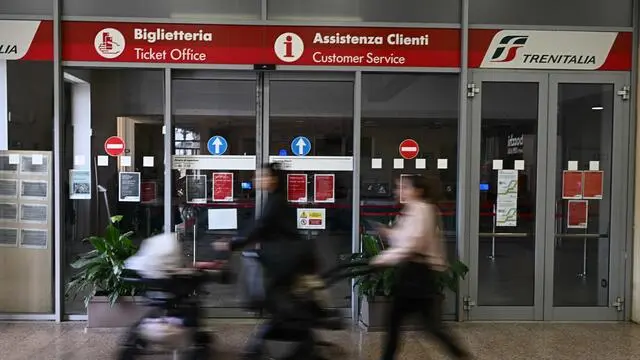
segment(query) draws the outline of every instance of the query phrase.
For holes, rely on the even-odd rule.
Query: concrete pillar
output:
[[[632,262],[632,293],[630,301],[631,303],[632,321],[640,323],[640,233],[638,230],[640,227],[640,140],[640,126],[637,125],[640,123],[640,112],[636,112],[637,118],[635,119],[636,123],[636,139],[635,162],[635,187],[633,231]],[[640,107],[640,93],[636,90],[636,106]]]

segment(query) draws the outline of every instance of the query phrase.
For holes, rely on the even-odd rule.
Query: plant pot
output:
[[[375,297],[371,299],[363,296],[360,311],[359,324],[361,328],[369,332],[377,332],[385,330],[388,309],[391,303],[389,298],[383,297]],[[406,316],[401,327],[402,330],[414,331],[422,328],[421,314],[416,312]],[[440,306],[441,302],[440,300],[437,305]]]
[[[132,325],[143,317],[148,310],[144,305],[144,299],[139,297],[120,297],[116,303],[112,306],[109,302],[108,298],[104,296],[94,296],[89,303],[87,310],[88,319],[87,324],[87,328],[124,328]]]

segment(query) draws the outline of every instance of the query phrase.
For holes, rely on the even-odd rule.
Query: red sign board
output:
[[[114,157],[119,156],[123,154],[125,150],[125,143],[123,139],[117,136],[111,136],[105,141],[104,145],[104,149],[107,154]]]
[[[603,198],[603,178],[604,174],[603,171],[584,171],[583,188],[583,195],[582,193],[584,199],[593,199],[598,200]]]
[[[314,203],[335,203],[335,174],[316,174],[314,177]]]
[[[584,200],[568,200],[567,219],[567,228],[573,228],[586,229],[588,225],[588,201]]]
[[[233,187],[233,180],[234,176],[233,173],[213,173],[212,178],[212,200],[215,202],[232,202],[234,194]]]
[[[419,146],[417,142],[415,140],[411,139],[405,139],[400,143],[399,148],[399,152],[401,157],[408,160],[413,159],[418,156],[419,150]]]
[[[151,63],[234,64],[320,65],[327,66],[408,67],[460,67],[460,29],[454,29],[359,27],[272,26],[262,25],[229,25],[87,22],[63,22],[63,59],[67,61],[101,61]]]
[[[583,177],[583,171],[563,171],[562,196],[563,199],[582,199]]]
[[[300,203],[307,202],[308,195],[307,194],[307,174],[287,174],[287,200],[290,202]]]
[[[154,181],[145,181],[141,183],[141,202],[144,203],[151,203],[156,201],[157,197],[157,183]]]

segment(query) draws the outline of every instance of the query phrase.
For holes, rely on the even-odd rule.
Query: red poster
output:
[[[562,199],[582,199],[583,177],[583,171],[563,171],[562,194]]]
[[[212,200],[215,202],[233,202],[233,173],[213,173],[212,178]]]
[[[254,64],[392,67],[460,67],[460,29],[360,27],[239,25],[186,24],[164,23],[86,22],[66,21],[62,23],[63,40],[63,60],[68,61],[96,61],[154,63],[229,64]]]
[[[335,203],[335,174],[316,174],[314,177],[314,203]]]
[[[603,171],[584,171],[583,190],[583,199],[593,199],[598,200],[603,198],[603,178],[604,174]]]
[[[154,181],[144,181],[141,185],[141,203],[151,203],[156,201],[157,199],[157,183]]]
[[[588,201],[584,200],[568,200],[567,221],[567,228],[586,229],[588,225]]]
[[[287,198],[289,202],[293,202],[298,203],[307,202],[307,174],[287,174]]]

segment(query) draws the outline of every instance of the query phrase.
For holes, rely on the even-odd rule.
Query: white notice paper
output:
[[[42,165],[43,163],[43,155],[41,154],[33,154],[31,160],[32,158],[32,165]]]
[[[143,156],[143,167],[154,167],[154,157],[152,156]]]
[[[226,209],[208,209],[208,230],[234,230],[238,228],[237,221],[237,208],[228,208]]]
[[[374,169],[381,169],[382,167],[382,159],[380,158],[372,158],[371,161],[371,168]]]
[[[492,165],[492,169],[495,170],[502,170],[503,168],[503,160],[499,159],[494,159]]]
[[[578,169],[578,161],[568,161],[568,165],[567,170],[572,171],[577,171]]]
[[[12,165],[18,165],[20,159],[18,154],[9,154],[9,164]]]
[[[448,159],[437,159],[437,168],[440,169],[447,169],[448,167]]]
[[[75,155],[74,158],[74,166],[84,166],[85,164],[85,156],[83,155]]]
[[[514,169],[517,170],[524,170],[525,168],[525,161],[523,160],[515,160],[514,163]]]
[[[120,159],[120,166],[122,166],[126,167],[131,166],[132,162],[131,161],[131,157],[129,156],[121,156]]]
[[[599,171],[599,161],[590,161],[589,164],[589,170],[592,171]]]
[[[398,158],[394,158],[393,163],[394,170],[395,169],[404,169],[404,159]]]
[[[418,158],[416,159],[415,160],[415,168],[418,169],[426,169],[426,159],[422,158]]]
[[[498,170],[498,179],[495,223],[497,227],[513,227],[517,226],[517,221],[518,177],[518,170]]]
[[[100,167],[105,167],[109,165],[109,157],[105,155],[101,155],[97,156],[97,165]]]
[[[313,230],[322,230],[326,228],[326,209],[322,208],[297,208],[297,219],[298,229]]]

